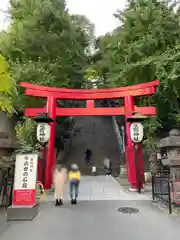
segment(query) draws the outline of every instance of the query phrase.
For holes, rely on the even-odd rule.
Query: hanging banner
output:
[[[17,154],[16,157],[15,175],[14,180],[13,201],[13,205],[34,205],[36,201],[36,189],[37,171],[38,155],[36,154]]]

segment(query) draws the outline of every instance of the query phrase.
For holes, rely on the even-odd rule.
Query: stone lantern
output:
[[[161,153],[161,162],[164,167],[168,167],[170,169],[171,175],[174,181],[180,180],[180,131],[176,129],[172,129],[169,133],[169,136],[165,138],[161,139],[158,145],[159,148]]]

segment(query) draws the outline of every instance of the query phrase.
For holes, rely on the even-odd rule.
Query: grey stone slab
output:
[[[134,200],[132,199],[137,200],[137,199],[142,200],[150,200],[150,196],[143,194],[140,195],[136,193],[128,193],[124,191],[124,190],[114,178],[110,176],[99,176],[95,177],[91,176],[85,176],[87,177],[82,177],[82,178],[79,190],[79,199],[88,200],[114,200]],[[69,187],[67,184],[64,195],[64,201],[68,200],[69,202]],[[52,193],[51,195],[48,195],[48,201],[51,201],[50,202],[54,201],[54,197]]]
[[[29,221],[33,219],[33,218],[37,216],[38,212],[38,205],[36,204],[34,205],[27,206],[25,205],[13,206],[13,205],[9,207],[8,206],[6,220],[9,221]]]

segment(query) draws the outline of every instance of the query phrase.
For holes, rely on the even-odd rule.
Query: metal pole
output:
[[[171,192],[170,179],[166,180],[168,181],[168,195],[169,209],[169,214],[172,214],[172,205],[171,196]]]
[[[138,193],[141,193],[141,182],[139,169],[138,154],[138,144],[134,143],[135,155],[135,161],[136,173],[137,187]]]
[[[154,202],[155,200],[155,188],[154,190],[155,177],[153,173],[151,173],[152,175],[152,198]]]

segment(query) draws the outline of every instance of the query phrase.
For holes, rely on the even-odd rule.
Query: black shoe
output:
[[[55,206],[60,206],[60,204],[58,200],[56,200]]]
[[[71,202],[71,204],[76,204],[77,203],[76,199],[72,199]]]
[[[56,200],[55,206],[59,206],[63,205],[63,203],[61,199],[60,200]]]

